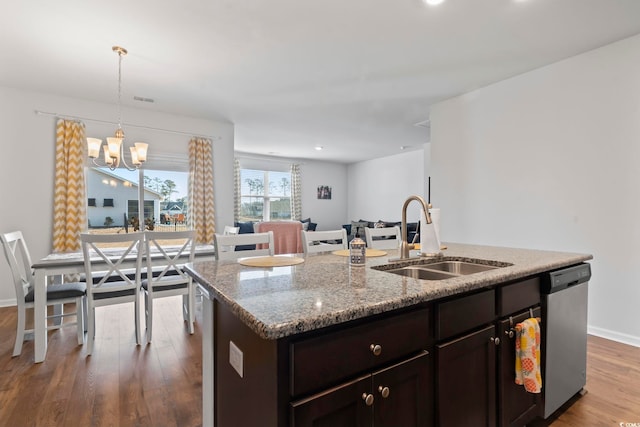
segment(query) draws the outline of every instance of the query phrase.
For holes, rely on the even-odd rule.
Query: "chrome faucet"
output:
[[[416,246],[412,243],[408,243],[408,235],[406,214],[407,208],[410,202],[415,200],[420,203],[423,210],[424,211],[427,224],[431,224],[432,222],[427,203],[421,196],[413,195],[408,197],[404,203],[402,209],[401,226],[402,230],[402,240],[400,250],[400,259],[408,259],[410,256],[410,250]],[[424,245],[424,242],[420,243]]]

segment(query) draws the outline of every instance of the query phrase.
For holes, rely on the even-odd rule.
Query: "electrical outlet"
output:
[[[229,361],[230,365],[234,368],[241,378],[243,378],[243,352],[237,347],[233,341],[230,341],[229,348]]]

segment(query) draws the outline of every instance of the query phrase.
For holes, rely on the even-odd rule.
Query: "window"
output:
[[[251,221],[286,220],[291,218],[291,172],[269,171],[246,169],[241,169],[240,173],[241,181],[241,203],[240,222]]]
[[[88,198],[87,206],[88,205],[90,207],[96,207],[96,199],[94,198]]]
[[[184,171],[151,170],[145,169],[141,171],[128,171],[124,169],[117,169],[113,172],[107,168],[99,168],[89,167],[86,171],[87,193],[95,197],[87,198],[87,206],[92,206],[90,202],[103,199],[103,204],[87,211],[89,233],[116,233],[125,231],[132,232],[135,228],[152,229],[159,231],[175,231],[188,229],[186,220],[188,205],[188,172]],[[145,227],[139,227],[139,213],[138,202],[140,195],[138,183],[141,179],[144,184],[144,219]]]

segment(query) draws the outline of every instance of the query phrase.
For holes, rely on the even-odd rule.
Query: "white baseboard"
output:
[[[13,299],[0,300],[0,307],[4,307],[15,306],[17,305],[17,302],[15,298]]]
[[[588,332],[589,334],[604,338],[626,344],[631,345],[636,347],[640,347],[640,337],[621,333],[602,328],[588,326]]]

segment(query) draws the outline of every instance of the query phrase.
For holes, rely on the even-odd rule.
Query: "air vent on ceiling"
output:
[[[134,96],[133,99],[137,101],[144,102],[153,103],[155,102],[154,99],[150,98],[147,98],[138,96]]]

